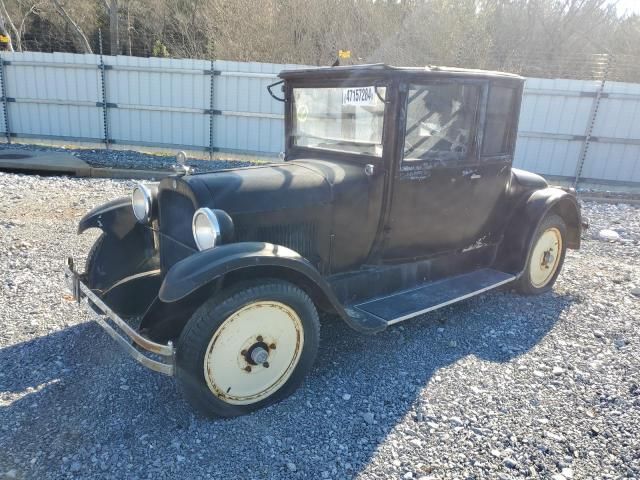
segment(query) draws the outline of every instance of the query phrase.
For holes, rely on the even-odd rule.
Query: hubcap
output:
[[[269,354],[269,352],[260,346],[258,346],[252,351],[251,356],[251,360],[256,364],[263,364],[267,361]]]
[[[272,301],[260,301],[248,305],[238,310],[225,320],[211,338],[204,357],[204,371],[207,385],[216,396],[227,403],[241,405],[251,404],[267,398],[285,384],[297,366],[302,351],[304,339],[302,323],[296,312],[285,304]]]
[[[537,288],[541,288],[548,284],[553,277],[557,269],[562,249],[562,237],[560,232],[557,228],[553,227],[544,231],[535,244],[531,258],[530,273],[530,279],[533,286]]]

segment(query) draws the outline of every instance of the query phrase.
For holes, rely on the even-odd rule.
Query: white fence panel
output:
[[[596,82],[569,80],[527,79],[522,103],[518,137],[515,159],[515,165],[522,168],[549,175],[572,177],[577,168],[583,140],[588,123],[593,97],[580,95],[583,91],[595,94],[598,86]]]
[[[46,136],[66,138],[81,138],[99,142],[102,136],[102,123],[99,115],[100,109],[96,105],[100,97],[100,86],[99,71],[96,66],[99,58],[95,55],[82,55],[58,53],[23,52],[25,53],[3,53],[2,59],[10,64],[4,66],[5,89],[6,95],[11,100],[7,102],[9,122],[12,131],[26,137],[37,137]]]
[[[581,177],[588,179],[594,179],[617,182],[640,182],[640,85],[616,82],[606,82],[603,95],[594,126],[594,137],[586,156]]]
[[[279,153],[282,149],[284,135],[283,124],[283,105],[270,97],[267,92],[266,86],[277,81],[277,75],[284,67],[283,65],[246,62],[215,61],[215,68],[221,71],[221,75],[215,76],[214,91],[214,106],[223,113],[215,116],[214,130],[217,146],[224,150],[243,150],[259,152]]]
[[[581,178],[588,180],[628,183],[640,183],[640,85],[615,82],[606,82],[595,117],[595,122],[588,145],[581,158],[600,82],[573,80],[527,79],[523,98],[515,159],[516,166],[545,175],[572,178],[579,169]]]
[[[210,67],[210,62],[199,60],[187,60],[117,56],[118,57],[104,57],[105,64],[112,68],[106,70],[107,101],[114,105],[108,109],[110,137],[117,143],[176,146],[181,145],[203,149],[209,147],[209,118],[206,112],[209,108],[210,98],[210,77],[203,72]]]
[[[295,65],[216,61],[212,65],[211,61],[203,60],[104,56],[107,120],[105,125],[102,98],[100,56],[59,53],[22,52],[3,54],[6,91],[10,129],[13,136],[49,138],[101,142],[108,136],[109,141],[118,144],[161,146],[192,149],[233,151],[261,155],[279,153],[283,147],[283,105],[267,95],[266,86],[277,80],[277,73],[286,68],[301,68]],[[0,127],[6,132],[3,115]]]

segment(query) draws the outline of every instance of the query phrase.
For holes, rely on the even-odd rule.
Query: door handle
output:
[[[372,164],[366,164],[364,168],[364,172],[366,176],[373,176],[373,175],[375,172],[375,166]]]
[[[464,169],[466,170],[463,170],[462,175],[465,177],[474,180],[479,179],[483,176],[479,174],[477,170],[468,169]]]

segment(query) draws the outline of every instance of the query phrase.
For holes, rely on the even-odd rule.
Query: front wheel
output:
[[[535,234],[533,245],[528,257],[526,267],[517,284],[517,288],[521,293],[531,295],[543,293],[550,290],[558,277],[564,261],[566,250],[566,225],[563,219],[556,214],[548,214],[542,221]]]
[[[176,376],[188,401],[204,415],[229,417],[241,415],[279,401],[295,391],[314,362],[319,345],[319,320],[315,306],[306,293],[290,283],[278,280],[265,280],[260,285],[238,288],[213,297],[198,308],[186,325],[177,344],[176,359]]]

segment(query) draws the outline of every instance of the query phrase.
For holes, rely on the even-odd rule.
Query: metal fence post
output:
[[[7,93],[6,84],[5,67],[5,63],[4,59],[0,55],[0,92],[2,96],[3,106],[3,111],[5,127],[5,132],[7,143],[10,144],[11,142],[11,132],[9,119],[9,115]]]
[[[601,81],[596,92],[591,108],[584,140],[581,149],[576,168],[573,186],[575,189],[579,182],[590,144],[592,140],[593,132],[599,109],[605,86],[611,65],[612,57],[610,54],[606,54],[606,61],[604,65],[604,69]]]
[[[103,59],[103,46],[101,29],[99,29],[99,57],[100,61],[99,65],[101,85],[101,93],[102,97],[101,101],[102,111],[104,142],[107,150],[109,148],[110,141],[108,115],[108,109],[106,89],[106,84],[105,65]]]
[[[214,67],[214,61],[212,58],[210,61],[210,93],[209,116],[209,159],[212,160],[213,159],[214,145],[214,84],[215,80]]]

